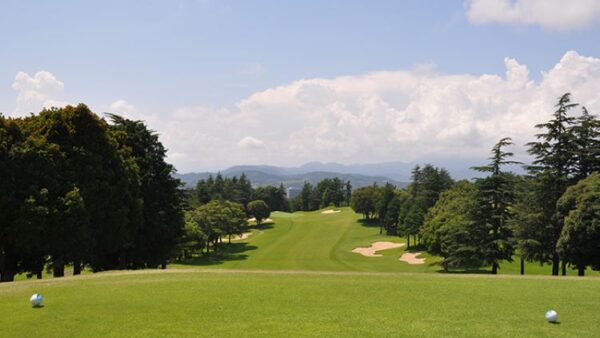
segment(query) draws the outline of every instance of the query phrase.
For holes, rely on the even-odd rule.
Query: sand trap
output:
[[[273,220],[270,218],[266,218],[268,219],[264,219],[261,223],[262,224],[269,223],[273,223]],[[249,222],[256,222],[256,218],[252,217],[247,220]]]
[[[375,253],[378,251],[390,249],[397,248],[401,247],[405,245],[405,243],[382,242],[381,242],[373,242],[370,247],[361,247],[353,249],[352,252],[361,254],[368,257],[377,257],[382,255]]]
[[[231,237],[231,240],[234,241],[247,239],[253,233],[249,232],[245,232],[247,233],[243,233],[240,235],[235,235]]]
[[[335,210],[329,209],[331,210],[326,210],[320,213],[325,214],[333,214],[341,212],[341,210]]]
[[[401,261],[407,262],[408,264],[415,265],[424,264],[425,262],[425,258],[418,258],[416,257],[422,253],[418,252],[416,253],[405,253],[398,259]]]

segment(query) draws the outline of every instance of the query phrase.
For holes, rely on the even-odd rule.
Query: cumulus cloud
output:
[[[257,149],[264,148],[265,146],[264,142],[261,140],[251,136],[247,136],[242,139],[238,142],[238,147],[242,148],[243,149]]]
[[[451,157],[485,159],[494,143],[502,137],[512,137],[517,145],[513,151],[524,157],[524,143],[531,141],[536,131],[533,126],[548,119],[559,96],[568,91],[573,93],[573,98],[588,107],[591,112],[600,113],[600,59],[567,52],[555,66],[542,74],[542,80],[537,82],[530,79],[528,67],[509,57],[504,60],[506,70],[504,74],[446,74],[417,70],[380,71],[363,75],[299,80],[288,84],[258,92],[238,102],[234,108],[192,107],[180,108],[170,115],[166,124],[161,130],[163,141],[175,156],[171,157],[176,166],[183,171],[217,168],[243,163],[266,163],[291,165],[313,160],[347,162],[409,161],[435,157]],[[270,145],[259,153],[251,152],[254,146]],[[261,135],[259,140],[247,135]]]
[[[141,112],[132,104],[125,100],[121,99],[110,104],[109,109],[109,113],[119,115],[132,120],[140,120],[152,125],[159,123],[159,117],[155,114],[146,114]]]
[[[18,93],[14,115],[20,115],[32,112],[37,113],[43,108],[60,107],[69,104],[63,100],[64,92],[64,84],[60,81],[51,73],[47,71],[40,71],[31,76],[25,72],[18,72],[12,86]]]
[[[567,30],[584,28],[589,26],[596,22],[600,19],[600,1],[594,0],[571,0],[567,1],[561,0],[468,0],[464,2],[467,9],[467,16],[472,23],[479,24],[490,23],[538,25],[546,29],[557,30]]]
[[[527,66],[512,58],[504,59],[505,71],[501,74],[446,74],[438,72],[432,67],[417,67],[405,70],[372,72],[367,74],[326,78],[303,79],[257,92],[239,101],[233,107],[183,106],[161,114],[145,115],[134,105],[125,100],[117,100],[110,105],[110,112],[145,121],[161,134],[161,140],[168,149],[169,160],[181,171],[214,170],[237,164],[265,163],[283,165],[295,165],[310,161],[357,163],[392,161],[417,161],[434,158],[485,159],[494,143],[503,137],[512,137],[516,145],[512,150],[525,161],[525,143],[531,141],[536,131],[533,126],[550,118],[558,97],[566,92],[572,92],[574,100],[586,106],[593,113],[600,115],[600,58],[582,56],[572,51],[566,53],[554,66],[543,72],[540,81],[531,80]],[[37,111],[44,106],[54,105],[63,94],[63,84],[47,71],[30,76],[19,72],[13,86],[18,92],[17,105],[20,111]]]

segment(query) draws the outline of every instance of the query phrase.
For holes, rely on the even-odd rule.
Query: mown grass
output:
[[[383,257],[367,257],[351,252],[356,247],[368,246],[376,241],[406,242],[404,238],[379,234],[379,229],[376,223],[362,221],[361,216],[355,213],[349,208],[340,208],[340,213],[325,215],[321,211],[288,213],[276,212],[272,214],[273,224],[268,224],[259,229],[254,228],[252,236],[245,240],[223,245],[219,254],[207,256],[201,255],[186,262],[170,265],[175,268],[199,267],[237,269],[276,269],[299,270],[343,271],[402,272],[441,272],[440,258],[423,252],[420,257],[426,258],[426,263],[422,265],[412,265],[398,260],[402,253],[413,250],[404,247],[377,252]],[[526,274],[550,275],[551,266],[526,262]],[[498,274],[520,274],[520,263],[518,259],[512,262],[503,262]],[[467,271],[453,271],[457,273],[489,273],[489,267],[477,270]],[[598,272],[587,271],[589,275],[598,276]],[[575,275],[576,271],[569,269],[567,274]]]
[[[471,336],[475,337],[548,336],[573,337],[596,336],[600,330],[598,315],[600,308],[600,280],[593,278],[514,277],[435,274],[393,274],[333,272],[329,273],[273,271],[256,272],[236,270],[166,270],[120,274],[106,273],[88,276],[0,285],[0,325],[2,337],[46,336],[51,337],[111,336],[118,337],[232,336],[368,336],[372,337],[391,336]],[[46,298],[44,308],[34,309],[28,304],[29,295],[41,292]],[[544,313],[550,307],[559,312],[560,324],[553,325],[545,322]]]

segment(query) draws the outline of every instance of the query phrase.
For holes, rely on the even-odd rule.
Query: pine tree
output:
[[[528,152],[535,157],[532,165],[526,167],[537,182],[534,186],[539,190],[535,193],[542,198],[535,198],[539,205],[532,206],[541,217],[529,226],[540,226],[545,228],[538,231],[530,231],[530,233],[540,234],[539,238],[532,238],[539,243],[540,254],[536,255],[541,258],[541,262],[552,262],[552,275],[558,275],[560,260],[556,247],[563,225],[563,220],[556,210],[557,202],[572,181],[572,175],[576,170],[576,160],[577,144],[571,126],[575,124],[575,118],[568,116],[568,111],[578,105],[571,102],[570,93],[566,93],[559,99],[552,119],[546,123],[539,124],[535,127],[544,131],[536,135],[538,141],[528,143]],[[563,263],[563,273],[565,268]]]

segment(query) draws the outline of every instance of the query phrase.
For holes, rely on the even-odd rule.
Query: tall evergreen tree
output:
[[[472,226],[485,228],[487,231],[480,232],[485,235],[481,240],[481,251],[484,256],[484,260],[492,265],[492,274],[497,274],[500,260],[507,260],[511,261],[514,250],[511,229],[508,222],[512,216],[511,207],[514,201],[514,192],[511,177],[501,170],[503,166],[508,165],[520,164],[519,162],[508,160],[513,154],[502,149],[513,144],[510,138],[503,138],[493,147],[489,165],[475,167],[471,169],[491,174],[488,177],[477,179],[478,192],[477,197],[477,206]]]
[[[552,275],[559,275],[560,259],[556,247],[563,225],[563,220],[556,210],[557,202],[572,181],[572,174],[575,170],[576,164],[574,153],[578,150],[571,126],[575,123],[575,118],[568,115],[570,109],[578,105],[571,102],[570,92],[559,98],[552,120],[535,126],[543,131],[536,135],[538,141],[528,143],[528,151],[535,159],[532,165],[526,167],[531,175],[538,181],[534,186],[539,189],[536,194],[541,197],[535,200],[541,204],[536,206],[535,214],[539,214],[541,218],[529,226],[542,226],[546,230],[530,231],[530,233],[542,234],[543,237],[532,239],[540,243],[539,249],[543,251],[537,255],[544,262],[552,262]]]

